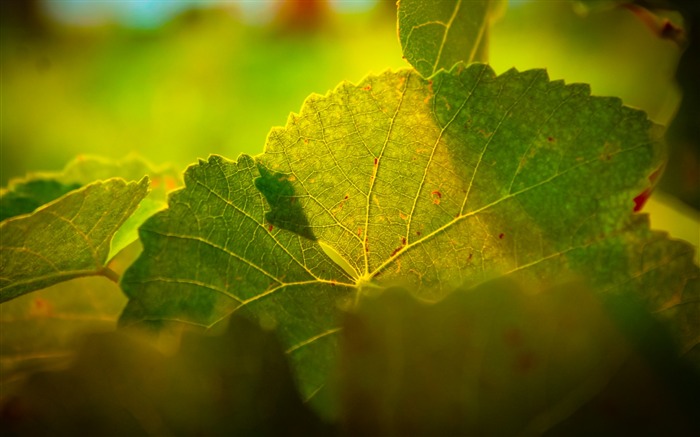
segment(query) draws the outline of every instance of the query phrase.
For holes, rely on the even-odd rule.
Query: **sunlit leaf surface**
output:
[[[543,70],[510,71],[498,77],[486,66],[477,64],[440,73],[428,81],[408,70],[369,77],[358,85],[344,83],[326,96],[310,96],[299,114],[291,114],[287,126],[270,132],[265,152],[254,159],[243,155],[236,163],[216,156],[187,170],[184,189],[171,196],[168,209],[148,220],[141,230],[145,253],[125,274],[122,285],[130,299],[122,322],[177,320],[208,326],[239,309],[257,318],[263,325],[276,328],[295,366],[303,395],[311,399],[321,391],[336,350],[339,311],[374,289],[403,282],[423,300],[439,300],[456,287],[477,285],[489,279],[506,275],[535,288],[583,275],[600,292],[637,293],[654,310],[687,314],[683,317],[671,316],[686,351],[698,340],[687,335],[698,331],[697,303],[683,290],[689,278],[698,277],[690,246],[650,231],[645,216],[632,215],[633,199],[645,185],[648,174],[660,165],[660,131],[642,112],[622,106],[618,99],[589,96],[588,86],[550,82]]]

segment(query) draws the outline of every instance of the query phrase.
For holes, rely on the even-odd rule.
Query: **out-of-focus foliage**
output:
[[[417,301],[405,289],[393,288],[377,298],[363,300],[358,309],[344,315],[340,342],[341,360],[334,374],[332,395],[340,399],[339,419],[332,424],[325,424],[301,403],[280,346],[274,336],[242,318],[234,317],[223,334],[186,333],[175,349],[165,354],[137,332],[88,336],[72,365],[58,372],[38,372],[2,403],[0,430],[5,435],[258,435],[511,435],[516,433],[556,435],[695,435],[700,429],[697,394],[700,382],[684,363],[672,359],[674,351],[662,327],[646,314],[642,306],[624,296],[601,298],[577,282],[545,290],[524,289],[512,281],[492,281],[472,290],[457,289],[435,305]]]
[[[367,74],[405,65],[396,42],[395,14],[382,7],[365,13],[327,13],[321,17],[323,26],[292,30],[279,21],[263,26],[246,23],[235,5],[221,3],[209,9],[185,12],[162,27],[151,29],[128,29],[116,27],[74,29],[46,24],[41,37],[7,29],[1,43],[0,58],[3,68],[2,163],[2,183],[35,169],[57,169],[78,154],[89,153],[117,159],[130,151],[136,151],[153,162],[173,162],[179,169],[212,152],[234,157],[241,152],[256,153],[261,150],[270,127],[284,123],[289,112],[297,109],[309,93],[327,91],[343,79],[358,81]]]
[[[183,435],[258,435],[262,436],[293,435],[303,436],[328,435],[328,428],[302,404],[288,370],[284,355],[273,335],[240,318],[233,318],[227,331],[220,336],[186,333],[176,354],[164,354],[139,336],[122,333],[95,335],[86,338],[73,365],[64,371],[37,373],[3,405],[1,430],[18,435],[87,435],[96,436]]]
[[[669,129],[668,136],[670,147],[666,173],[659,183],[662,188],[700,211],[700,143],[697,137],[697,128],[700,123],[700,103],[698,97],[700,93],[697,79],[700,75],[700,39],[697,34],[697,28],[700,23],[700,3],[674,0],[579,0],[582,12],[623,8],[635,15],[639,22],[645,26],[656,37],[676,43],[684,51],[679,61],[676,76],[678,84],[684,96]]]
[[[662,328],[647,316],[636,302],[616,297],[603,298],[576,282],[546,290],[524,289],[509,281],[493,281],[471,290],[457,290],[436,305],[425,305],[414,300],[401,290],[390,290],[377,299],[362,302],[357,313],[346,315],[340,339],[341,353],[337,391],[342,398],[343,425],[354,435],[538,435],[554,427],[548,435],[646,435],[657,432],[673,435],[689,435],[700,429],[700,422],[694,413],[700,401],[693,398],[700,381],[681,363],[674,360]],[[630,392],[646,395],[636,399],[629,399]],[[642,368],[641,372],[630,374],[630,368]],[[635,387],[636,382],[650,386]],[[659,407],[656,412],[647,406]]]
[[[24,295],[2,304],[0,308],[0,382],[0,404],[4,404],[27,377],[39,371],[53,370],[65,367],[73,359],[76,348],[85,334],[114,331],[119,317],[127,301],[118,285],[104,277],[88,277],[68,281]],[[108,267],[120,276],[126,267],[133,262],[140,250],[138,244],[134,244],[109,262]]]
[[[374,10],[360,14],[327,12],[325,26],[310,32],[286,32],[281,27],[248,24],[236,9],[196,10],[182,15],[160,28],[140,30],[111,27],[73,30],[41,21],[45,35],[40,38],[5,29],[0,58],[3,66],[2,183],[37,168],[58,169],[80,152],[116,158],[133,149],[155,162],[173,161],[179,169],[212,152],[234,157],[240,152],[258,153],[271,126],[283,124],[289,112],[299,108],[299,104],[310,92],[325,92],[343,79],[358,81],[366,74],[404,66],[396,38],[396,9],[392,2],[380,2]],[[658,40],[626,10],[580,18],[568,2],[512,2],[490,31],[490,63],[498,73],[510,69],[547,68],[551,78],[590,83],[595,94],[620,96],[625,103],[645,109],[656,122],[667,123],[679,99],[672,78],[679,51],[672,43]],[[613,64],[616,74],[607,73]]]

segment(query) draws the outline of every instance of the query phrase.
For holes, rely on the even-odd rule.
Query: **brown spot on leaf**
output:
[[[442,196],[441,192],[437,190],[431,192],[432,199],[433,203],[437,205],[440,204]]]
[[[503,239],[505,235],[504,233],[500,233],[498,237],[499,239]]]
[[[50,316],[53,312],[53,308],[50,302],[42,298],[38,297],[34,299],[33,304],[30,311],[31,316],[36,317],[46,317]]]
[[[362,88],[365,91],[370,91],[372,90],[372,86],[371,85],[367,85]]]
[[[406,239],[405,237],[402,237],[402,242],[401,246],[400,246],[393,250],[393,251],[390,256],[392,257],[394,256],[403,249],[406,245],[407,240]]]

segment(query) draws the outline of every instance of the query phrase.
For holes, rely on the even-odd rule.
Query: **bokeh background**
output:
[[[214,152],[233,159],[241,153],[256,154],[262,152],[270,127],[284,124],[290,112],[298,111],[309,93],[325,93],[344,80],[357,82],[370,73],[406,67],[396,34],[396,8],[394,0],[243,0],[227,1],[159,0],[145,1],[2,0],[0,58],[2,71],[0,121],[1,185],[30,171],[58,170],[78,154],[120,158],[134,151],[156,164],[169,162],[181,169]],[[497,73],[511,69],[547,68],[552,79],[590,83],[593,94],[619,96],[626,104],[644,109],[655,122],[669,124],[681,99],[673,77],[681,51],[672,41],[659,38],[629,11],[619,8],[587,13],[579,4],[570,1],[504,0],[507,4],[490,29],[490,62]],[[673,214],[661,226],[698,245],[698,216],[656,194],[654,200],[674,207],[658,214]]]

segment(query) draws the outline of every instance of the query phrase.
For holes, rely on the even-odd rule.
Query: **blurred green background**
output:
[[[271,126],[284,125],[289,112],[298,111],[307,95],[330,91],[342,80],[357,82],[369,73],[405,67],[396,33],[395,0],[165,1],[137,1],[3,0],[0,52],[2,75],[1,129],[1,185],[30,171],[58,170],[79,153],[118,158],[135,151],[156,164],[170,162],[183,170],[187,165],[214,152],[234,159],[239,153],[260,154]],[[671,41],[660,39],[626,9],[616,9],[581,15],[572,1],[510,1],[490,31],[490,60],[497,73],[510,69],[547,68],[552,79],[589,83],[594,94],[619,96],[626,104],[644,109],[654,121],[668,125],[681,99],[673,77],[681,50]],[[697,217],[693,216],[684,236],[697,244]]]

